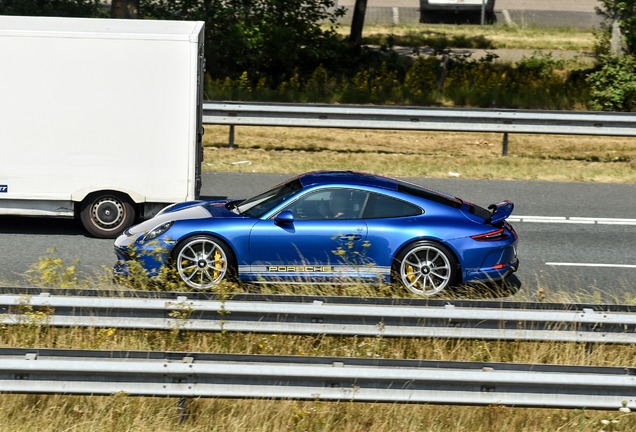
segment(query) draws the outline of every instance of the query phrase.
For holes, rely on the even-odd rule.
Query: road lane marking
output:
[[[592,224],[609,225],[636,225],[636,219],[614,218],[599,218],[577,217],[557,217],[535,216],[512,216],[506,219],[511,222],[548,223],[573,224],[584,224],[588,225]]]
[[[547,262],[546,265],[555,266],[568,266],[591,267],[600,267],[621,268],[636,268],[636,265],[618,264],[609,264],[587,263],[567,263]]]

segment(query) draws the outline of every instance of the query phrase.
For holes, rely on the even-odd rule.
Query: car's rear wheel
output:
[[[187,239],[176,248],[174,255],[175,266],[181,280],[187,285],[196,289],[207,289],[213,286],[230,275],[232,266],[232,255],[227,246],[221,241],[210,236],[201,235]]]
[[[457,268],[456,260],[452,252],[446,247],[441,244],[430,241],[419,241],[408,246],[399,253],[394,262],[393,271],[394,277],[406,288],[417,295],[426,296],[434,296],[453,284],[455,280]]]

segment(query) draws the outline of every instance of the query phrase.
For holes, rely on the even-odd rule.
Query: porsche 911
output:
[[[303,174],[254,197],[244,200],[212,200],[177,203],[166,208],[153,218],[128,229],[114,243],[118,260],[114,274],[126,277],[131,275],[130,261],[137,261],[151,277],[160,277],[162,268],[171,268],[187,286],[200,290],[209,289],[222,280],[227,279],[248,283],[306,283],[339,284],[378,280],[401,285],[417,295],[433,296],[453,286],[502,280],[518,269],[517,234],[507,220],[515,205],[507,201],[491,205],[486,209],[451,195],[396,179],[370,174],[346,171],[322,171]]]

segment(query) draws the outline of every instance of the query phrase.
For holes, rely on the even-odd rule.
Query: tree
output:
[[[356,0],[354,10],[350,34],[350,42],[358,51],[361,46],[362,42],[362,34],[363,30],[366,11],[367,4],[367,0]]]
[[[140,0],[112,0],[111,7],[110,18],[126,19],[135,19],[139,18]]]
[[[611,43],[610,44],[610,51],[613,55],[636,54],[636,0],[599,0],[603,6],[596,8],[597,13],[604,17],[607,22],[612,24],[609,26],[605,25],[605,31],[610,34]]]
[[[146,18],[180,20],[205,20],[206,71],[214,78],[237,78],[247,71],[250,78],[291,76],[297,70],[301,73],[309,73],[322,63],[327,67],[336,63],[343,56],[340,39],[333,28],[323,29],[319,23],[326,21],[335,24],[336,18],[344,14],[343,9],[335,9],[334,0],[141,0],[141,15]]]
[[[37,16],[68,17],[97,17],[102,16],[100,0],[0,0],[0,15]]]
[[[636,59],[634,55],[636,51],[636,0],[599,0],[603,6],[596,8],[597,13],[605,18],[606,23],[611,23],[611,25],[604,24],[598,36],[597,47],[597,54],[600,60],[600,68],[587,76],[587,81],[591,88],[591,105],[593,109],[609,111],[632,111],[636,109]]]

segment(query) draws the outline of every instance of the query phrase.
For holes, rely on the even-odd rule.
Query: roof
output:
[[[187,40],[191,42],[196,42],[204,23],[199,21],[131,20],[111,19],[73,18],[49,17],[14,16],[0,16],[0,36],[14,36],[64,38],[128,39],[163,40]]]
[[[391,190],[397,190],[397,181],[391,178],[365,173],[349,171],[316,171],[303,174],[299,176],[300,181],[305,187],[313,185],[328,184],[337,184],[363,186],[376,187]]]

